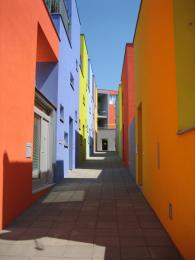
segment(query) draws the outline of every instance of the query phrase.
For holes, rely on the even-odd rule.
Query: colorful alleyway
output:
[[[71,260],[105,260],[152,259],[182,259],[163,227],[162,227],[154,213],[145,200],[142,194],[131,179],[128,172],[115,154],[104,154],[99,153],[85,163],[82,168],[72,171],[66,179],[61,183],[53,188],[49,194],[34,205],[5,230],[0,233],[0,260],[31,260],[62,259]]]

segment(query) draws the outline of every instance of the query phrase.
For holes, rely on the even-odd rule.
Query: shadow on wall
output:
[[[136,134],[136,131],[135,118],[134,118],[129,126],[129,132],[128,130],[129,138],[129,148],[128,146],[129,152],[128,151],[129,156],[128,160],[129,164],[129,169],[131,174],[135,181],[136,177],[136,136],[135,138]]]
[[[32,205],[33,201],[34,202],[46,193],[47,193],[49,189],[44,190],[43,192],[39,192],[35,194],[32,194],[32,162],[14,162],[10,161],[7,153],[4,153],[3,162],[3,193],[2,210],[3,214],[2,219],[2,226],[4,227],[11,222],[25,210]]]
[[[77,133],[77,137],[79,141],[78,140],[79,145],[77,146],[78,148],[78,166],[80,166],[86,159],[86,151],[87,153],[86,147],[87,149],[86,144],[86,140],[81,134]]]
[[[89,145],[89,155],[92,156],[93,155],[94,147],[94,138],[90,136]]]
[[[79,167],[79,148],[78,150],[79,146],[79,141],[80,139],[78,131],[75,131],[75,168]]]

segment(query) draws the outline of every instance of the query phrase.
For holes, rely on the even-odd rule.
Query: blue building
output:
[[[95,132],[94,126],[95,128],[94,122],[95,112],[94,108],[95,102],[95,88],[94,83],[95,85],[95,80],[93,71],[91,63],[89,59],[89,63],[88,82],[88,138],[87,153],[87,157],[91,156],[93,154],[94,148],[94,130]]]
[[[64,178],[68,172],[68,170],[74,169],[78,159],[77,149],[78,135],[78,112],[79,106],[78,102],[79,98],[79,72],[80,50],[80,23],[76,0],[47,0],[45,1],[50,12],[60,39],[59,60],[58,64],[51,65],[45,70],[52,70],[50,76],[53,80],[52,87],[51,85],[53,99],[56,104],[57,109],[56,124],[56,156],[55,181],[58,182]]]

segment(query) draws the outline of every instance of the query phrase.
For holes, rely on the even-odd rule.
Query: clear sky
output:
[[[77,0],[78,7],[81,20],[81,30],[86,36],[89,53],[89,57],[91,60],[98,88],[113,89],[117,89],[120,82],[125,46],[126,42],[132,42],[133,37],[140,3],[140,0]]]

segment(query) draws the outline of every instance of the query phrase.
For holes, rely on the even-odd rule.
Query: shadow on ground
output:
[[[128,172],[122,165],[116,154],[110,154],[96,153],[93,157],[89,158],[80,168],[69,173],[66,179],[58,185],[53,188],[47,195],[36,203],[21,216],[16,221],[0,234],[0,259],[18,259],[22,260],[27,259],[34,259],[38,260],[49,259],[99,260],[158,259],[182,259],[179,253],[140,191],[131,178]]]

